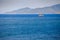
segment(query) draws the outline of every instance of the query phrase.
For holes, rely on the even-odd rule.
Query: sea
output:
[[[40,16],[37,14],[0,14],[0,40],[60,40],[60,14],[44,14],[44,16]]]

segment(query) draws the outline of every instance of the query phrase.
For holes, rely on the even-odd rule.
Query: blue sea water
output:
[[[37,14],[0,14],[0,40],[60,40],[60,14],[44,14],[44,16],[40,16]]]

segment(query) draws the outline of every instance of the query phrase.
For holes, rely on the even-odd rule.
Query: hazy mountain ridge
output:
[[[53,13],[57,14],[55,13],[60,14],[60,4],[58,4],[56,5],[50,6],[50,7],[38,8],[33,9],[29,8],[28,7],[17,10],[12,11],[10,12],[6,12],[9,13],[44,13],[42,14],[49,13]]]

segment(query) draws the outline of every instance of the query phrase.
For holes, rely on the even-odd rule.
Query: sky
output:
[[[27,7],[32,8],[41,8],[51,6],[56,4],[60,4],[60,0],[0,0],[0,13],[2,13],[15,10]]]

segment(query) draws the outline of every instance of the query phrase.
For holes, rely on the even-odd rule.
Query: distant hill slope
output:
[[[9,12],[6,13],[44,13],[42,14],[47,13],[52,13],[57,14],[55,13],[60,14],[60,4],[58,4],[56,5],[50,6],[50,7],[38,8],[33,9],[29,8],[28,7],[16,10]]]

